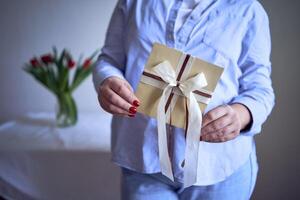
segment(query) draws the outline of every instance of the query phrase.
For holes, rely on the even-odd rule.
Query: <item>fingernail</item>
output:
[[[203,139],[201,135],[200,137],[200,141],[204,140]]]
[[[131,117],[135,117],[135,115],[134,114],[130,114],[127,116]]]
[[[137,108],[132,106],[132,107],[129,108],[129,113],[134,114],[137,112]]]
[[[134,100],[133,103],[134,106],[138,107],[140,104],[138,100]]]

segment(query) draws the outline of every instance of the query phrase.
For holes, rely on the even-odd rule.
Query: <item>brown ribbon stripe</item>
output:
[[[176,80],[179,81],[180,81],[181,78],[184,71],[189,58],[190,58],[190,55],[187,55],[181,68]],[[148,77],[152,78],[159,81],[165,82],[162,78],[154,74],[144,71],[143,70],[143,75],[147,76]],[[212,95],[208,94],[209,93],[202,92],[198,90],[193,91],[193,93],[194,93],[211,99]],[[165,108],[165,112],[166,112],[169,106],[174,95],[174,92],[172,92],[168,98]]]

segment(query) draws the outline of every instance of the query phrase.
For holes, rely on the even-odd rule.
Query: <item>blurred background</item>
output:
[[[15,0],[0,0],[1,4],[0,22],[1,26],[0,37],[1,44],[0,49],[1,61],[0,59],[1,72],[0,87],[2,94],[1,96],[0,121],[2,121],[14,118],[23,113],[30,111],[53,111],[56,100],[52,94],[40,85],[30,76],[24,73],[21,69],[24,63],[29,61],[34,55],[38,56],[52,51],[53,44],[60,50],[64,48],[69,49],[76,60],[82,52],[86,56],[91,55],[95,50],[101,48],[105,37],[105,34],[116,0],[107,1],[101,0],[87,0],[89,1],[71,0],[27,0],[23,1]],[[90,111],[99,110],[96,95],[90,77],[74,94],[80,111]]]
[[[40,85],[30,76],[24,73],[21,69],[24,63],[28,61],[33,55],[38,55],[49,52],[54,44],[60,50],[66,46],[77,60],[81,52],[87,57],[96,49],[103,45],[105,34],[116,0],[88,0],[84,1],[76,0],[0,0],[0,89],[1,93],[0,108],[0,123],[14,119],[28,112],[52,112],[56,101],[53,95]],[[276,97],[276,105],[270,117],[264,126],[262,133],[256,137],[258,158],[260,165],[259,175],[253,199],[257,200],[274,199],[300,199],[299,183],[300,173],[300,153],[299,108],[300,96],[299,92],[300,80],[299,50],[300,44],[300,16],[299,12],[300,6],[299,1],[293,0],[286,1],[272,0],[273,1],[263,0],[261,2],[269,15],[272,38],[272,63],[273,69],[272,76]],[[79,112],[104,112],[99,109],[96,94],[93,87],[91,76],[74,93]],[[107,188],[108,192],[115,193],[119,187],[115,184],[115,188]],[[105,164],[98,169],[109,173],[109,169],[100,168],[112,166]],[[118,180],[114,183],[118,185]]]

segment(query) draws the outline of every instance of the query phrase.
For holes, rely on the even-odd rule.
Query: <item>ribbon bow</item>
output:
[[[188,110],[190,111],[188,115],[188,124],[186,132],[185,164],[184,167],[184,188],[188,187],[196,183],[197,179],[198,151],[200,139],[202,119],[202,113],[200,109],[197,101],[193,93],[193,91],[207,86],[207,82],[204,74],[200,73],[188,79],[181,81],[176,81],[176,74],[171,65],[168,61],[164,61],[153,68],[154,73],[162,79],[167,85],[163,90],[163,92],[158,104],[157,111],[157,117],[159,152],[159,156],[161,169],[163,174],[173,181],[174,179],[169,155],[167,145],[166,117],[165,107],[167,98],[171,94],[173,87],[178,87],[183,94],[188,100]]]

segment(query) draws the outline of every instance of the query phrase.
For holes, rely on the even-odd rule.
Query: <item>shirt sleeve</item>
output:
[[[94,87],[98,93],[98,88],[101,83],[108,77],[115,76],[120,78],[124,78],[124,74],[126,61],[126,57],[124,49],[124,29],[126,17],[126,8],[125,4],[123,0],[119,0],[117,4],[114,9],[107,31],[104,45],[101,50],[101,54],[99,56],[95,67],[93,71],[93,79]]]
[[[270,113],[274,105],[275,98],[270,75],[271,75],[271,64],[270,60],[271,44],[268,16],[262,6],[257,2],[255,2],[254,9],[254,14],[247,33],[243,42],[243,48],[241,56],[239,60],[239,65],[242,72],[242,75],[239,80],[240,87],[239,88],[239,95],[234,98],[231,103],[239,103],[244,105],[247,107],[251,114],[252,119],[250,124],[245,129],[241,131],[241,134],[252,136],[260,132],[263,124]]]

